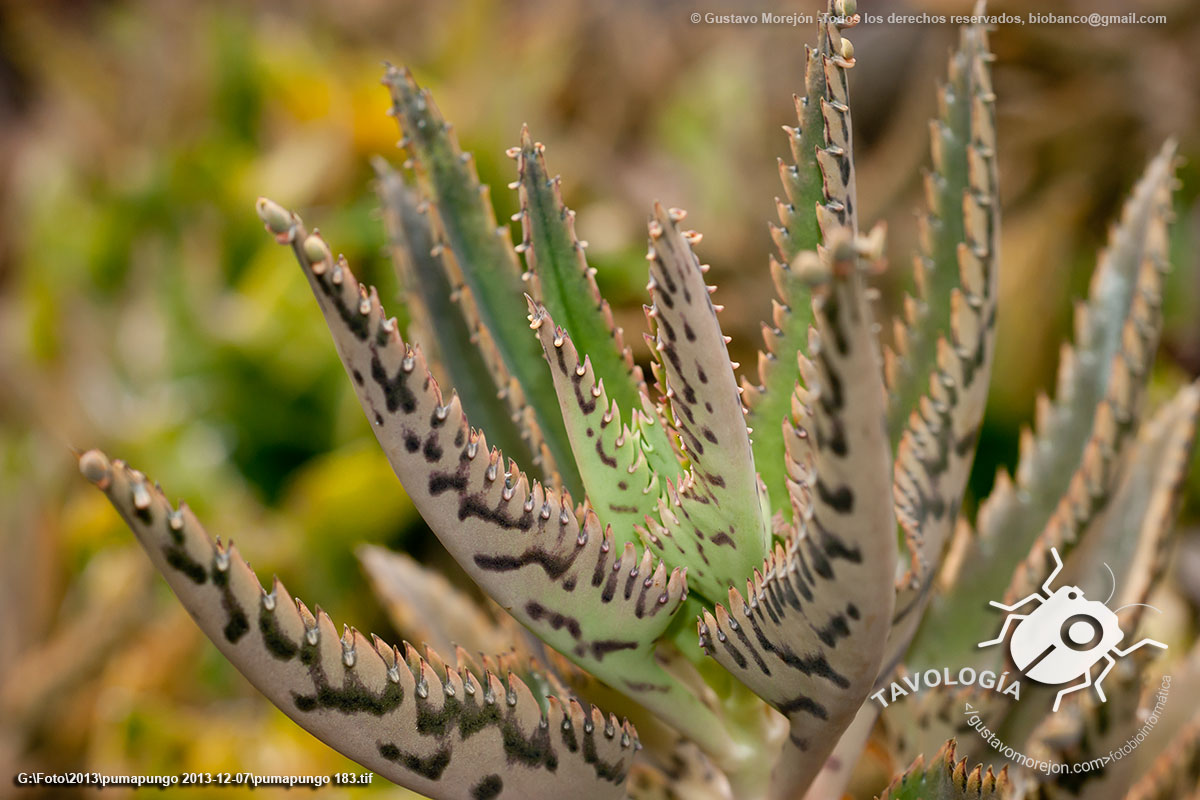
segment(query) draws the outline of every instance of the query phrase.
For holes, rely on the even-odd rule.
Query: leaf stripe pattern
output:
[[[691,465],[678,486],[668,486],[668,502],[659,505],[662,525],[649,533],[651,545],[660,552],[665,552],[669,535],[680,557],[674,562],[687,564],[692,585],[711,600],[722,597],[730,584],[747,576],[766,556],[769,540],[762,497],[737,384],[727,348],[703,274],[707,268],[700,264],[690,245],[699,241],[699,234],[678,228],[686,213],[657,204],[649,228],[650,290],[654,301],[647,313],[655,328],[653,346],[660,361],[660,379],[682,447]],[[707,545],[721,556],[707,560],[703,548]]]
[[[754,433],[752,441],[756,464],[775,510],[787,517],[785,453],[779,432],[790,417],[792,392],[800,376],[796,355],[805,350],[811,322],[810,289],[790,265],[801,252],[815,251],[822,241],[821,219],[853,223],[855,204],[846,71],[854,65],[852,53],[848,59],[840,31],[853,25],[848,19],[840,28],[831,2],[828,7],[830,21],[820,23],[817,48],[806,47],[805,97],[795,97],[798,127],[786,127],[794,164],[778,163],[786,201],[776,200],[780,225],[771,225],[771,235],[779,256],[770,258],[770,270],[778,297],[772,301],[771,325],[763,324],[764,350],[758,354],[758,386],[743,379],[743,401],[748,410],[747,423]]]
[[[475,328],[477,334],[487,333],[487,345],[500,358],[488,362],[503,365],[503,373],[495,375],[497,384],[507,389],[507,397],[514,412],[523,415],[520,425],[537,457],[544,441],[566,488],[578,492],[582,484],[574,468],[567,437],[553,397],[550,378],[535,342],[529,337],[520,314],[511,314],[511,303],[519,302],[523,293],[518,262],[507,226],[498,226],[487,187],[479,182],[472,157],[462,151],[428,91],[420,88],[409,72],[389,66],[383,80],[392,95],[391,113],[400,125],[404,137],[401,143],[409,153],[421,187],[427,198],[434,231],[470,290],[471,307],[464,305],[469,320],[476,317],[482,324]]]
[[[374,594],[386,612],[393,628],[412,641],[421,642],[440,652],[451,652],[459,644],[469,652],[499,653],[512,648],[521,627],[510,619],[504,624],[485,612],[470,595],[455,586],[441,573],[425,567],[405,553],[391,551],[375,545],[361,545],[356,550],[356,556]]]
[[[198,625],[251,683],[301,726],[357,762],[395,782],[435,798],[454,800],[465,797],[522,798],[552,794],[564,781],[585,798],[619,798],[638,743],[633,728],[593,708],[588,712],[574,699],[549,698],[545,715],[526,684],[510,673],[506,678],[466,667],[448,668],[431,652],[424,658],[407,644],[400,649],[348,627],[341,636],[327,614],[292,601],[278,578],[267,592],[233,546],[211,541],[186,505],[174,510],[160,491],[140,473],[91,450],[80,458],[81,472],[107,494]]]
[[[644,429],[641,425],[633,429],[622,423],[621,409],[615,400],[610,400],[604,382],[597,382],[590,356],[581,358],[568,332],[557,325],[546,309],[530,299],[530,322],[537,333],[550,366],[563,415],[589,503],[603,524],[612,526],[617,544],[638,540],[633,529],[645,525],[646,514],[652,512],[662,491],[658,472],[652,468],[641,445]],[[635,414],[635,422],[643,418]]]
[[[386,318],[375,291],[358,283],[346,263],[310,262],[305,253],[318,248],[300,244],[311,240],[298,217],[266,199],[259,201],[260,216],[280,243],[289,245],[308,278],[362,406],[387,457],[413,503],[449,552],[490,597],[549,645],[680,728],[697,731],[697,739],[712,754],[726,753],[731,745],[711,711],[653,660],[653,643],[665,631],[687,594],[685,572],[654,561],[649,549],[639,555],[631,541],[615,548],[612,530],[603,528],[593,510],[578,515],[572,499],[529,479],[497,449],[489,449],[484,433],[471,429],[457,396],[444,400],[419,351],[401,340],[394,319]]]
[[[992,60],[985,30],[978,26],[962,27],[959,48],[949,57],[947,81],[938,89],[938,117],[930,122],[932,171],[925,173],[926,212],[919,217],[919,251],[913,262],[917,296],[905,298],[904,317],[894,321],[896,351],[885,347],[885,377],[889,392],[889,424],[894,444],[898,444],[910,417],[929,390],[929,374],[937,370],[939,338],[949,338],[952,328],[952,294],[962,286],[959,248],[964,242],[969,249],[978,242],[980,231],[970,231],[972,194],[977,188],[972,181],[972,162],[980,145],[994,148],[994,122],[992,113],[979,113],[978,103],[991,104],[992,91],[988,65]],[[984,3],[978,0],[974,14],[985,15]],[[994,212],[999,196],[990,196]]]
[[[524,277],[534,300],[543,305],[587,356],[598,381],[602,382],[610,399],[628,412],[646,412],[641,425],[635,423],[642,433],[640,445],[654,472],[665,478],[675,479],[681,471],[665,429],[650,403],[641,369],[634,364],[631,351],[625,346],[621,328],[616,325],[609,305],[601,295],[585,256],[585,245],[575,233],[575,213],[564,205],[560,178],[549,178],[542,143],[533,141],[526,126],[522,128],[521,145],[508,151],[517,161],[519,194],[523,239],[517,249],[523,253],[528,269]]]
[[[508,393],[513,382],[486,332],[482,330],[460,274],[451,283],[451,257],[444,247],[436,247],[426,204],[419,200],[416,190],[405,185],[403,176],[380,157],[372,160],[376,175],[376,187],[382,208],[392,261],[405,294],[406,306],[412,319],[408,337],[423,346],[440,383],[455,390],[469,416],[492,437],[493,442],[517,461],[534,463],[526,439],[503,404],[495,402],[503,390]],[[552,472],[553,459],[537,461]],[[504,382],[497,386],[493,376],[500,376]],[[329,257],[322,253],[314,261]],[[520,396],[509,394],[510,400]]]
[[[890,622],[896,564],[895,521],[887,493],[891,482],[891,461],[884,423],[884,395],[876,345],[857,255],[847,233],[829,254],[832,284],[821,289],[813,303],[817,324],[809,348],[813,361],[802,360],[806,389],[798,390],[803,416],[792,440],[793,460],[806,466],[796,491],[804,496],[797,531],[771,554],[746,584],[745,596],[731,587],[727,605],[705,613],[699,628],[702,646],[715,660],[789,719],[792,751],[781,758],[773,778],[772,797],[795,797],[814,778],[874,683]]]

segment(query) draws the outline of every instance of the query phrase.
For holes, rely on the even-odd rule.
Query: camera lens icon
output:
[[[1089,614],[1081,613],[1072,616],[1065,620],[1060,629],[1060,640],[1068,647],[1077,651],[1088,651],[1099,645],[1104,635],[1104,628],[1101,622]]]

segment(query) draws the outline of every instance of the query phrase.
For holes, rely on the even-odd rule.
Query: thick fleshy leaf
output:
[[[1047,714],[1060,687],[1039,685],[1031,682],[1010,716],[1018,718],[1005,723],[1005,737],[1012,741],[1025,741],[1024,749],[1032,758],[1068,765],[1069,771],[1052,775],[1035,772],[1031,774],[1033,788],[1026,792],[1026,800],[1067,800],[1071,798],[1118,798],[1123,796],[1136,777],[1136,758],[1113,758],[1112,754],[1137,737],[1146,722],[1146,714],[1155,707],[1157,686],[1146,680],[1147,664],[1155,656],[1143,649],[1118,660],[1102,681],[1107,700],[1102,703],[1091,688],[1065,696],[1058,711]],[[1040,716],[1035,728],[1032,720]]]
[[[936,365],[925,381],[924,394],[905,422],[897,452],[894,497],[911,564],[897,585],[896,617],[881,682],[904,655],[920,621],[947,544],[955,528],[970,471],[989,386],[995,344],[998,289],[999,194],[995,147],[994,104],[986,63],[987,46],[983,26],[963,28],[963,52],[969,54],[969,121],[965,123],[963,153],[964,188],[957,193],[962,221],[954,249],[957,284],[929,299],[944,303],[950,329],[936,339]],[[888,394],[894,404],[897,396],[894,382]],[[943,263],[942,272],[952,271],[951,263]]]
[[[622,546],[628,541],[638,541],[634,526],[644,526],[646,515],[653,513],[663,489],[659,471],[651,464],[645,444],[650,435],[663,441],[652,449],[667,447],[666,455],[678,468],[678,463],[663,431],[664,427],[649,400],[631,415],[631,425],[622,422],[622,408],[607,392],[607,384],[598,381],[590,356],[582,358],[568,332],[559,327],[545,308],[530,301],[530,320],[537,333],[549,364],[576,462],[583,480],[587,500],[603,524],[612,526],[616,543]]]
[[[435,798],[458,799],[464,797],[524,798],[551,795],[564,783],[584,797],[619,798],[637,745],[633,729],[593,707],[589,713],[573,699],[550,698],[545,714],[527,685],[516,677],[449,667],[429,650],[424,657],[409,645],[399,649],[348,627],[340,637],[331,619],[318,608],[315,614],[290,596],[277,578],[267,592],[233,546],[212,542],[188,508],[173,509],[160,491],[137,472],[92,450],[80,457],[80,470],[107,495],[199,626],[251,683],[301,726],[352,759],[388,779]]]
[[[992,610],[980,598],[1002,597],[1015,570],[1066,496],[1081,497],[1081,492],[1067,492],[1071,485],[1110,485],[1113,463],[1133,433],[1140,413],[1140,402],[1161,325],[1159,309],[1162,275],[1166,268],[1166,229],[1173,178],[1174,146],[1169,142],[1149,166],[1128,203],[1095,272],[1087,303],[1077,307],[1075,350],[1065,346],[1059,368],[1057,401],[1039,400],[1035,432],[1024,435],[1015,483],[1002,471],[992,492],[979,511],[976,536],[967,539],[953,575],[946,580],[958,587],[932,603],[909,655],[918,663],[938,663],[948,652],[959,660],[974,651],[979,631],[990,629]],[[1094,503],[1078,515],[1084,521],[1100,510]]]
[[[850,724],[841,734],[835,747],[827,758],[823,767],[803,796],[804,800],[825,800],[832,797],[840,798],[847,794],[846,789],[853,778],[864,770],[864,763],[869,770],[872,761],[879,760],[885,763],[882,770],[886,774],[891,774],[891,755],[883,753],[881,749],[874,752],[866,749],[876,725],[879,714],[878,705],[869,701],[861,706]]]
[[[999,199],[995,184],[981,188],[973,178],[974,163],[980,156],[993,157],[995,142],[992,88],[988,65],[992,58],[983,26],[963,26],[958,49],[949,58],[947,81],[938,88],[938,117],[930,122],[932,170],[925,175],[926,213],[919,218],[920,251],[913,261],[917,296],[906,298],[904,319],[895,321],[895,350],[885,349],[885,375],[889,392],[889,426],[894,444],[898,444],[911,416],[929,390],[929,376],[937,371],[939,339],[951,337],[953,301],[956,291],[963,291],[961,247],[974,251],[988,233],[971,227],[983,211],[996,229]],[[985,11],[981,0],[974,13],[981,16]]]
[[[1073,554],[1067,560],[1058,585],[1096,586],[1094,594],[1107,591],[1111,576],[1113,608],[1144,603],[1163,572],[1177,512],[1195,444],[1197,414],[1200,409],[1200,383],[1187,386],[1145,423],[1119,472],[1121,477],[1104,509],[1078,537],[1064,538],[1075,531],[1072,526],[1050,524],[1018,568],[1005,597],[1016,599],[1036,591],[1048,577],[1049,548]],[[1133,630],[1143,612],[1142,606],[1134,606],[1122,620],[1123,627]],[[1092,485],[1090,491],[1108,487]],[[1075,508],[1087,502],[1081,497]]]
[[[700,263],[690,246],[700,235],[678,228],[685,212],[656,204],[654,218],[650,223],[650,287],[654,303],[647,313],[655,327],[654,347],[659,360],[659,376],[689,469],[678,485],[668,487],[668,500],[661,505],[661,523],[647,534],[653,548],[676,563],[688,566],[690,584],[711,600],[721,599],[730,585],[745,578],[766,556],[771,538],[763,512],[763,496],[757,475],[736,378]]]
[[[956,761],[956,742],[951,738],[928,762],[920,755],[903,775],[897,778],[880,796],[880,800],[1004,800],[1013,796],[1013,787],[1008,777],[1007,766],[997,774],[989,765],[985,770],[981,764],[969,769],[966,757]]]
[[[541,436],[567,489],[579,493],[581,485],[572,460],[568,440],[554,397],[552,382],[536,342],[529,335],[519,310],[523,291],[518,262],[507,226],[498,226],[486,186],[479,182],[471,155],[463,152],[427,90],[422,90],[408,71],[389,67],[383,80],[392,94],[392,112],[402,128],[404,148],[410,153],[420,187],[429,200],[434,232],[470,292],[473,308],[496,351],[506,374],[496,376],[498,385],[507,386],[510,377],[519,385],[520,393],[507,393],[516,414],[528,409],[530,420],[521,421],[525,434]],[[531,442],[537,456],[540,452],[540,441]]]
[[[833,282],[817,292],[813,310],[818,323],[810,345],[813,361],[802,361],[806,390],[799,390],[805,414],[788,447],[805,451],[791,456],[805,468],[793,477],[805,502],[798,504],[798,529],[774,551],[746,584],[745,596],[731,587],[727,605],[705,613],[700,628],[702,646],[722,666],[790,720],[790,745],[771,776],[773,797],[794,797],[811,782],[869,692],[878,671],[890,623],[896,565],[895,520],[887,492],[892,480],[889,444],[881,422],[885,403],[872,322],[854,250],[848,239],[835,246],[826,275]]]
[[[921,621],[947,543],[954,530],[973,459],[978,430],[984,412],[994,350],[998,292],[999,197],[995,147],[994,99],[987,64],[991,60],[982,26],[964,26],[959,50],[951,56],[948,82],[939,93],[941,117],[932,124],[934,172],[926,177],[928,216],[923,219],[922,253],[915,266],[920,299],[906,302],[906,323],[896,323],[895,341],[904,357],[885,349],[885,376],[889,394],[889,432],[898,444],[893,492],[911,563],[898,582],[894,622],[876,689],[892,679]],[[869,729],[880,709],[872,703],[861,710],[854,727]],[[853,761],[858,752],[855,740],[838,744],[839,761]]]
[[[391,257],[405,295],[406,305],[412,320],[407,338],[422,346],[439,383],[458,394],[465,410],[476,425],[487,431],[493,443],[511,457],[523,463],[533,463],[532,452],[503,402],[498,402],[502,388],[512,397],[510,382],[498,385],[493,375],[506,374],[490,367],[481,345],[477,321],[468,321],[461,300],[471,290],[452,283],[442,254],[445,248],[437,248],[425,205],[414,189],[406,185],[402,175],[380,157],[372,161],[376,174],[376,188],[381,203]]]
[[[591,509],[579,515],[571,498],[526,478],[517,465],[489,446],[482,432],[471,429],[457,397],[444,399],[419,350],[406,344],[380,305],[376,292],[359,284],[345,262],[310,261],[308,253],[328,253],[328,246],[316,246],[297,216],[264,199],[259,213],[281,244],[289,244],[310,283],[363,408],[388,459],[412,501],[448,551],[491,598],[544,641],[598,677],[631,696],[719,756],[732,747],[714,713],[655,662],[652,649],[687,595],[684,573],[655,562],[649,549],[639,554],[632,543],[614,548],[612,530],[605,530]]]
[[[1054,582],[1054,586],[1079,585],[1089,599],[1101,600],[1119,614],[1121,628],[1127,633],[1120,644],[1127,647],[1144,637],[1136,635],[1145,606],[1165,569],[1175,517],[1194,446],[1200,386],[1187,386],[1145,424],[1121,470],[1122,477],[1104,512],[1090,524]],[[1007,736],[1020,741],[1038,725],[1051,731],[1042,737],[1062,742],[1071,738],[1061,730],[1066,721],[1074,720],[1074,732],[1079,744],[1069,755],[1079,760],[1085,752],[1104,756],[1111,749],[1104,742],[1119,746],[1125,739],[1112,737],[1110,729],[1132,734],[1118,724],[1122,719],[1133,728],[1135,710],[1112,702],[1102,711],[1085,705],[1082,712],[1074,706],[1044,723],[1031,709],[1046,708],[1054,704],[1058,689],[1033,683],[1026,688],[1020,705],[999,704],[981,709],[980,714],[993,729],[1003,722]],[[1052,560],[1047,550],[1052,547],[1061,553],[1065,543],[1040,539],[1014,577],[1006,602],[1038,592],[1050,574],[1041,565]],[[1144,665],[1157,656],[1157,651],[1149,647],[1145,653],[1139,651],[1132,667],[1120,658],[1104,684],[1106,694],[1123,698],[1140,695],[1139,681]],[[1058,792],[1100,785],[1100,775],[1087,780],[1070,780]],[[1103,777],[1103,786],[1118,785],[1116,772],[1129,779],[1130,775],[1113,767]],[[967,701],[986,706],[985,691],[966,692]],[[1120,794],[1109,788],[1104,796]],[[1098,729],[1087,734],[1088,725]]]
[[[631,351],[625,346],[621,329],[617,327],[608,304],[600,294],[574,226],[575,215],[563,202],[560,180],[549,176],[544,157],[544,147],[531,139],[527,128],[522,128],[521,145],[509,151],[517,160],[523,242],[519,246],[528,267],[526,278],[531,296],[565,329],[580,354],[587,357],[596,380],[602,383],[608,399],[630,413],[652,408],[640,368],[634,364]],[[681,470],[664,427],[648,416],[646,425],[641,426],[641,445],[650,468],[663,479],[675,479]]]
[[[765,349],[759,355],[757,387],[743,380],[744,396],[756,465],[769,495],[772,510],[790,518],[786,489],[787,476],[780,430],[790,418],[793,389],[801,378],[796,356],[806,350],[812,317],[809,288],[790,265],[801,252],[814,251],[823,243],[822,219],[855,227],[855,195],[847,71],[855,63],[851,52],[846,48],[837,21],[832,2],[828,4],[829,20],[820,23],[816,48],[806,46],[805,95],[795,97],[798,127],[786,127],[794,163],[778,162],[786,200],[776,199],[780,225],[771,227],[779,258],[772,257],[770,267],[777,294],[773,304],[771,324],[764,324]]]

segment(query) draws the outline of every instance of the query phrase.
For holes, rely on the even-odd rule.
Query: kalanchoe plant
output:
[[[882,719],[872,695],[911,665],[957,661],[1002,670],[1001,654],[973,646],[1000,625],[983,601],[1025,596],[1048,577],[1054,552],[1079,576],[1106,562],[1117,567],[1123,602],[1144,602],[1161,574],[1181,477],[1189,461],[1200,391],[1189,386],[1142,425],[1146,381],[1158,338],[1174,150],[1167,144],[1134,191],[1077,316],[1075,348],[1064,349],[1056,401],[1042,399],[1014,480],[1003,475],[973,523],[960,512],[988,388],[996,332],[999,210],[990,57],[983,28],[965,27],[940,94],[912,294],[882,353],[867,285],[883,261],[883,231],[859,234],[847,73],[855,58],[842,30],[857,21],[850,0],[838,0],[808,57],[798,125],[787,130],[795,163],[780,165],[784,188],[770,269],[777,293],[756,377],[738,379],[684,212],[656,205],[649,225],[649,322],[655,389],[649,389],[597,287],[557,181],[527,130],[514,149],[523,239],[516,247],[434,102],[407,71],[388,68],[385,79],[408,158],[404,171],[375,164],[391,252],[407,291],[412,323],[406,336],[323,238],[278,204],[261,198],[257,210],[270,234],[293,251],[313,290],[371,426],[407,492],[441,542],[494,603],[488,609],[406,557],[369,547],[361,556],[370,578],[402,629],[427,646],[390,646],[294,601],[278,578],[265,590],[234,548],[211,540],[187,507],[174,508],[142,474],[93,450],[80,457],[81,471],[110,497],[200,627],[256,687],[302,726],[368,769],[435,798],[625,797],[838,797],[870,736],[903,763],[886,797],[1108,796],[1167,797],[1188,789],[1197,765],[1194,725],[1143,779],[1128,768],[1053,778],[1015,766],[974,768],[956,754],[971,745],[956,721],[962,693],[934,692]],[[1107,706],[1076,692],[1054,718],[966,689],[991,728],[1058,760],[1085,761],[1135,728],[1137,691]],[[1130,660],[1114,679],[1136,689],[1147,660]]]

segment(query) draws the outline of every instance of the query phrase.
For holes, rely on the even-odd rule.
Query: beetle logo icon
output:
[[[1064,586],[1054,591],[1051,585],[1063,567],[1057,549],[1050,548],[1055,567],[1042,586],[1042,592],[1036,592],[1011,605],[990,601],[991,605],[1007,612],[1013,612],[1031,603],[1039,603],[1029,614],[1009,613],[1005,618],[998,637],[978,643],[980,648],[1003,643],[1011,627],[1016,626],[1009,643],[1009,652],[1016,666],[1026,677],[1043,684],[1060,685],[1081,681],[1061,690],[1056,697],[1052,710],[1057,711],[1064,695],[1093,686],[1102,703],[1107,700],[1101,684],[1116,662],[1114,656],[1125,656],[1147,644],[1166,649],[1166,644],[1146,638],[1124,649],[1118,646],[1124,636],[1116,614],[1127,606],[1112,610],[1105,603],[1086,599],[1078,586]],[[1090,669],[1101,661],[1107,662],[1093,682]]]

